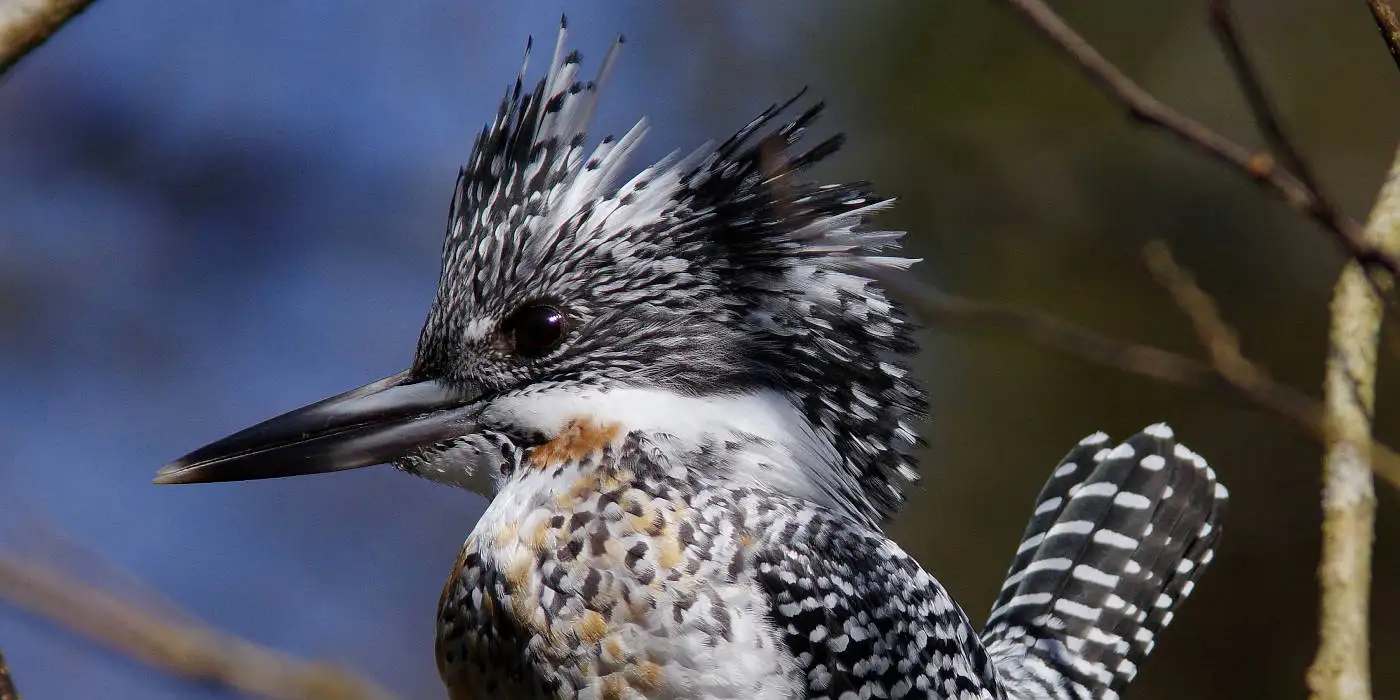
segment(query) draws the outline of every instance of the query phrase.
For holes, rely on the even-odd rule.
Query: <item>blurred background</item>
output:
[[[434,611],[442,581],[485,501],[379,468],[322,477],[198,487],[152,487],[153,470],[186,450],[285,409],[394,372],[406,364],[434,289],[447,204],[456,171],[515,71],[527,34],[551,43],[564,3],[123,1],[98,3],[0,82],[0,548],[52,560],[86,581],[129,594],[133,578],[213,626],[289,653],[345,663],[408,698],[442,698],[431,651]],[[1110,333],[1199,355],[1189,325],[1141,264],[1143,242],[1165,238],[1242,333],[1245,351],[1283,380],[1317,396],[1324,357],[1327,301],[1342,258],[1327,237],[1247,181],[1130,122],[1011,14],[994,2],[590,4],[569,5],[573,41],[592,68],[616,32],[629,40],[599,116],[597,134],[622,131],[643,114],[654,120],[640,162],[730,133],[763,107],[808,85],[832,105],[822,128],[849,132],[851,145],[818,173],[825,179],[868,179],[903,202],[883,223],[909,230],[920,277],[954,293],[1036,307]],[[892,531],[980,619],[991,602],[1040,484],[1064,450],[1096,428],[1119,436],[1165,418],[1225,476],[1235,501],[1217,563],[1135,683],[1133,698],[1301,697],[1315,642],[1319,447],[1276,419],[1240,405],[1100,369],[1008,336],[931,328],[918,366],[933,396],[925,483]],[[1236,5],[1246,41],[1291,129],[1332,193],[1354,216],[1363,217],[1400,136],[1400,79],[1360,1],[1242,0]],[[1198,2],[1055,3],[1098,47],[1161,97],[1249,145],[1260,145]],[[0,602],[0,642],[23,693],[32,698],[215,698],[231,694],[156,673]],[[1400,598],[1400,536],[1394,491],[1381,484],[1374,621],[1377,697],[1400,697]],[[1378,435],[1400,442],[1400,391],[1391,352],[1383,359]]]

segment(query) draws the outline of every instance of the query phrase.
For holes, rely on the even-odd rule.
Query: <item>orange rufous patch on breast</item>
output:
[[[532,449],[529,455],[529,462],[536,468],[555,466],[577,461],[603,448],[617,439],[621,432],[621,425],[614,423],[602,424],[589,417],[571,418],[555,438]]]

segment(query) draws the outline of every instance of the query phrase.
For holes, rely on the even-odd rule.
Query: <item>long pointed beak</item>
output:
[[[157,485],[247,480],[320,473],[359,468],[392,461],[425,446],[447,441],[475,432],[471,404],[481,394],[451,389],[436,381],[410,381],[406,371],[384,379],[286,413],[236,433],[187,454],[159,470],[155,479]]]

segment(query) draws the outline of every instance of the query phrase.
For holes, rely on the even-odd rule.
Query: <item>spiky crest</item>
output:
[[[807,418],[815,435],[835,448],[830,473],[813,475],[835,502],[867,523],[878,524],[900,506],[904,484],[918,479],[911,451],[920,442],[913,424],[926,408],[923,392],[909,377],[903,362],[914,349],[908,318],[871,278],[880,269],[903,269],[915,260],[884,254],[898,245],[903,233],[868,228],[870,217],[893,202],[877,198],[865,183],[816,185],[794,177],[841,147],[839,134],[793,156],[790,151],[823,110],[820,102],[763,136],[754,138],[800,97],[770,107],[717,147],[705,147],[682,159],[670,155],[614,189],[614,183],[648,127],[643,119],[620,139],[606,138],[584,159],[585,136],[602,84],[615,62],[621,38],[610,49],[595,80],[577,83],[579,54],[564,52],[566,33],[562,26],[547,76],[523,93],[523,73],[506,93],[496,119],[480,134],[468,165],[460,172],[450,211],[439,294],[424,330],[424,346],[450,344],[480,310],[506,298],[540,293],[540,287],[616,292],[615,304],[636,303],[635,289],[647,289],[646,303],[688,306],[708,320],[719,319],[745,334],[744,359],[760,369],[751,379],[781,391]],[[420,352],[419,365],[435,363],[432,354]],[[681,384],[694,393],[704,381]]]

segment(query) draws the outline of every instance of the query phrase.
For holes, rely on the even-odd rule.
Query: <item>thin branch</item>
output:
[[[1273,381],[1266,371],[1243,355],[1236,331],[1224,320],[1214,300],[1196,284],[1193,275],[1176,262],[1167,244],[1155,239],[1144,246],[1143,254],[1146,265],[1158,282],[1164,287],[1191,322],[1201,343],[1211,358],[1211,365],[1237,386],[1259,386]]]
[[[386,700],[393,698],[389,692],[332,664],[300,661],[199,624],[173,621],[102,590],[77,582],[50,568],[9,555],[0,555],[0,598],[120,653],[166,672],[198,682],[218,685],[252,695],[283,700]]]
[[[1321,586],[1320,648],[1307,677],[1314,700],[1347,700],[1371,698],[1368,626],[1372,547],[1374,538],[1375,496],[1370,464],[1375,460],[1371,450],[1378,348],[1383,311],[1382,298],[1366,281],[1366,274],[1355,264],[1346,265],[1334,290],[1329,350],[1324,387],[1324,401],[1329,432],[1323,464],[1323,546],[1319,575]],[[1397,154],[1370,215],[1365,233],[1369,241],[1389,249],[1400,249],[1400,150]]]
[[[4,500],[6,524],[3,531],[22,533],[21,537],[0,538],[10,549],[2,550],[22,560],[37,560],[58,571],[81,572],[83,580],[101,582],[103,590],[123,600],[129,605],[146,611],[178,624],[200,625],[199,619],[156,589],[134,572],[105,553],[80,540],[46,515],[32,503],[22,498],[8,497]]]
[[[1320,197],[1301,180],[1275,164],[1269,155],[1254,152],[1167,105],[1142,88],[1102,55],[1041,0],[1004,0],[1057,48],[1077,65],[1089,79],[1105,93],[1120,103],[1132,117],[1175,136],[1188,145],[1232,167],[1280,196],[1294,209],[1308,216],[1329,232],[1351,257],[1364,265],[1377,265],[1394,275],[1400,270],[1400,260],[1362,238],[1359,224],[1333,207],[1319,205]]]
[[[21,700],[17,691],[3,654],[0,654],[0,700]]]
[[[47,40],[69,21],[86,9],[95,0],[7,0],[0,3],[0,75],[5,74],[20,60]]]
[[[1328,436],[1322,403],[1297,390],[1263,375],[1247,382],[1228,370],[1153,346],[1120,340],[1041,312],[955,296],[912,281],[892,276],[880,281],[897,293],[923,322],[940,325],[1004,331],[1040,345],[1089,362],[1156,381],[1229,397],[1282,419],[1320,443]],[[1395,487],[1400,489],[1400,455],[1380,442],[1372,442],[1371,449],[1374,459],[1372,465],[1377,474]]]
[[[1397,67],[1400,68],[1400,21],[1393,10],[1385,0],[1366,0],[1378,29]]]
[[[1282,161],[1283,167],[1294,174],[1305,189],[1312,194],[1311,209],[1305,213],[1317,221],[1336,222],[1339,227],[1348,223],[1355,228],[1355,222],[1347,218],[1323,190],[1310,164],[1285,131],[1273,103],[1268,97],[1258,70],[1249,59],[1228,0],[1209,0],[1209,12],[1212,27],[1226,55],[1227,60],[1245,97],[1254,121],[1272,152]],[[1380,282],[1375,276],[1368,276],[1368,280],[1377,292],[1381,292]]]
[[[1303,187],[1315,195],[1312,206],[1320,210],[1313,214],[1318,218],[1330,221],[1338,216],[1337,209],[1323,194],[1309,164],[1285,132],[1272,101],[1268,98],[1258,71],[1248,58],[1228,0],[1211,0],[1209,7],[1211,25],[1225,53],[1230,66],[1250,108],[1251,115],[1269,147],[1286,168],[1296,176]]]

